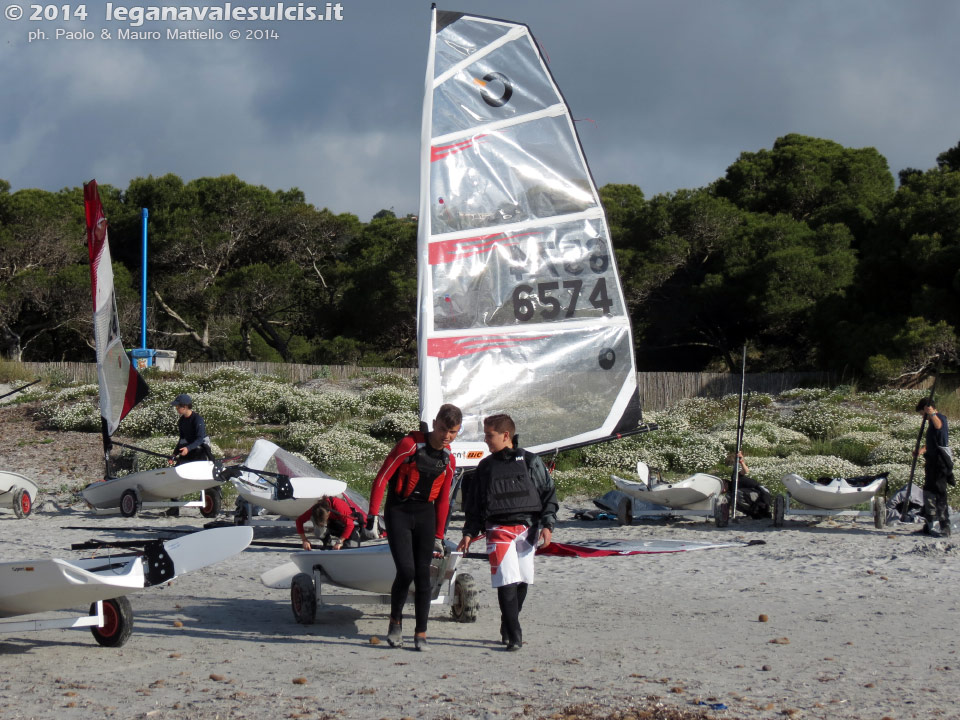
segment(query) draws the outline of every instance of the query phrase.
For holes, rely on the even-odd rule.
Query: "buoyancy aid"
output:
[[[409,434],[416,443],[417,450],[405,459],[396,472],[393,485],[394,494],[399,500],[416,499],[432,502],[439,494],[451,457],[449,449],[444,447],[440,455],[431,454],[424,433],[416,431]]]
[[[486,494],[486,518],[522,513],[539,513],[542,509],[542,502],[535,482],[529,471],[526,460],[526,451],[520,450],[510,459],[496,459],[491,463],[489,483]]]

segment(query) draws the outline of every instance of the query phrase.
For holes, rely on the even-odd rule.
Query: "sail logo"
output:
[[[522,232],[508,235],[503,233],[496,233],[455,240],[448,240],[431,243],[429,250],[429,264],[434,265],[447,264],[460,260],[488,253],[498,246],[511,247],[517,246],[521,241],[539,235],[539,232]]]
[[[486,336],[467,336],[444,338],[428,338],[427,351],[428,356],[440,359],[448,359],[496,350],[507,350],[532,342],[551,339],[548,335],[515,337],[503,335],[490,335]]]
[[[481,79],[474,79],[474,83],[480,87],[480,94],[483,101],[488,105],[492,107],[497,108],[504,106],[511,98],[513,93],[513,86],[510,80],[504,74],[497,72],[490,72]],[[495,93],[499,88],[499,96]]]
[[[447,145],[431,147],[431,162],[437,161],[470,149],[481,142],[486,142],[482,139],[487,135],[478,135],[467,140],[462,141]]]

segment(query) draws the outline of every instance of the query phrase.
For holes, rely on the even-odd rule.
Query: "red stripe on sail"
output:
[[[448,145],[436,146],[431,146],[431,162],[435,162],[455,154],[471,149],[474,145],[479,143],[487,135],[479,135],[469,139]]]
[[[129,367],[129,372],[127,385],[125,393],[123,406],[118,423],[140,402],[144,399],[149,392],[148,386],[132,364]]]
[[[498,233],[454,240],[448,240],[432,243],[429,247],[428,253],[429,265],[435,265],[446,264],[461,259],[470,257],[488,252],[498,245],[507,247],[519,245],[520,239],[538,235],[537,231],[510,235]]]
[[[107,240],[107,225],[98,191],[98,187],[95,179],[84,184],[84,203],[86,223],[88,250],[91,268],[91,281],[94,309],[96,313],[97,283],[97,274],[101,256]]]
[[[550,336],[528,336],[522,337],[500,336],[470,336],[466,337],[428,339],[427,355],[431,357],[446,359],[479,353],[497,349],[516,347],[526,342],[546,339]]]

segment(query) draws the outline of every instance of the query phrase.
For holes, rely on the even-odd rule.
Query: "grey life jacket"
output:
[[[527,466],[526,457],[527,453],[521,449],[513,460],[507,461],[495,459],[491,462],[491,475],[487,492],[487,518],[526,513],[538,513],[543,509],[539,492]]]

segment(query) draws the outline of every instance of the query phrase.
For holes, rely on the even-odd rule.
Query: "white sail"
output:
[[[93,321],[104,440],[114,433],[123,417],[149,393],[145,382],[131,363],[122,345],[115,296],[113,271],[108,239],[107,224],[95,179],[84,184],[84,194],[88,250],[90,261],[93,302]]]
[[[433,9],[422,124],[420,208],[418,246],[418,330],[421,418],[429,423],[442,403],[455,403],[464,413],[463,430],[453,448],[459,466],[474,466],[484,454],[482,418],[505,411],[517,422],[523,447],[539,452],[585,444],[636,431],[641,422],[632,335],[602,207],[567,106],[525,24]]]

